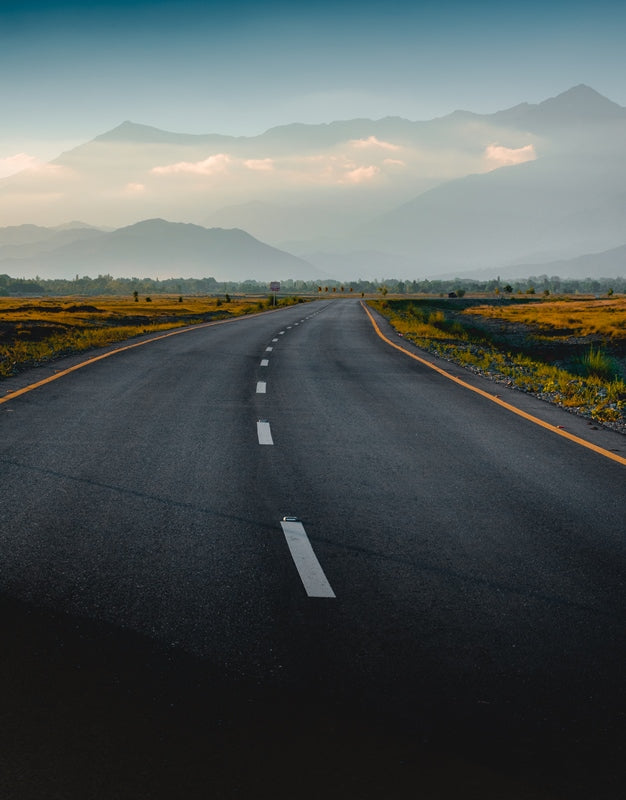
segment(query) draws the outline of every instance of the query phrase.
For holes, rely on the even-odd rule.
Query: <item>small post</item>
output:
[[[270,283],[270,290],[273,294],[273,305],[276,306],[277,304],[276,293],[281,290],[280,289],[280,282],[274,281]]]

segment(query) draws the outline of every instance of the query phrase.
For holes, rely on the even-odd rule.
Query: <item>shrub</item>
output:
[[[578,360],[577,365],[580,372],[586,376],[595,376],[604,380],[612,380],[619,377],[619,371],[613,359],[599,348],[595,350],[592,346],[588,352],[582,355]]]
[[[429,325],[438,328],[442,328],[445,321],[445,314],[440,310],[435,310],[430,313],[428,320]]]

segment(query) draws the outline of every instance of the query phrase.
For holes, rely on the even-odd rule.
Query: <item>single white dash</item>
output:
[[[263,420],[257,420],[257,428],[258,440],[260,445],[274,445],[273,441],[270,428],[270,422]]]
[[[287,330],[291,330],[292,328],[292,326],[288,326],[287,329]]]
[[[273,337],[272,342],[277,342],[279,341],[278,338],[274,338]]]
[[[267,347],[266,348],[266,352],[271,352],[273,351],[273,347],[269,346]]]
[[[267,359],[262,359],[260,363],[260,366],[263,367],[267,367],[269,364],[269,360]]]
[[[266,393],[266,382],[264,381],[258,381],[256,387],[256,393],[260,393],[262,394]]]
[[[320,565],[301,522],[290,520],[282,520],[281,524],[290,552],[303,584],[308,597],[323,597],[332,598],[336,597]]]
[[[300,324],[297,322],[293,324],[295,325],[293,326],[297,326]]]
[[[281,331],[280,330],[279,335],[284,335],[285,331],[283,331],[285,330]]]

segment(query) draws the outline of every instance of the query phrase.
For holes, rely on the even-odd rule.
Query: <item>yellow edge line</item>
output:
[[[366,312],[378,336],[388,344],[404,354],[426,366],[459,385],[489,400],[519,416],[556,434],[573,442],[621,464],[626,466],[626,458],[620,456],[572,434],[523,411],[491,394],[471,385],[434,364],[409,351],[391,340],[382,333],[372,313],[365,303],[360,302]]]
[[[43,386],[82,368],[119,353],[129,350],[166,338],[202,328],[212,326],[234,322],[257,315],[249,315],[246,317],[241,317],[204,323],[193,326],[175,330],[142,341],[116,348],[103,354],[90,358],[64,370],[58,372],[53,375],[8,394],[0,398],[0,405]]]

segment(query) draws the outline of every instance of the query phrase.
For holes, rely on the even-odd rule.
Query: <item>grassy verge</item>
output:
[[[499,382],[537,396],[626,433],[626,385],[624,378],[626,335],[626,301],[617,299],[611,304],[598,305],[595,301],[579,302],[576,306],[568,301],[521,303],[487,303],[483,300],[454,301],[418,299],[370,301],[370,305],[385,316],[399,333],[423,349]]]
[[[135,298],[91,297],[87,299],[74,297],[43,300],[0,298],[0,378],[13,375],[27,367],[34,366],[67,355],[126,340],[143,334],[263,311],[273,307],[269,298],[196,297],[190,298],[158,295],[153,297]],[[304,301],[296,297],[278,299],[278,307]]]

